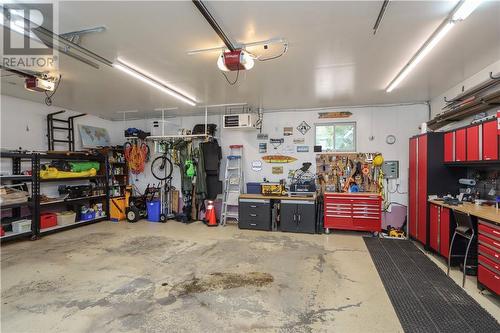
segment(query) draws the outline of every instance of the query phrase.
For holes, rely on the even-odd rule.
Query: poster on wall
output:
[[[293,145],[285,145],[282,149],[282,153],[287,154],[292,154],[296,151],[295,150]]]
[[[267,151],[267,143],[259,143],[259,153],[266,153]]]
[[[283,155],[267,155],[262,157],[262,160],[267,163],[289,163],[293,162],[297,160],[295,157]]]
[[[79,130],[82,143],[82,147],[87,148],[95,148],[99,147],[110,146],[110,137],[107,129],[85,125],[79,125]]]
[[[293,141],[294,144],[303,144],[305,143],[305,139],[302,137],[300,138],[294,138]]]
[[[309,146],[297,146],[297,152],[309,152]]]
[[[302,134],[305,135],[311,128],[311,126],[304,121],[303,121],[297,126],[297,130]]]
[[[277,167],[272,167],[272,174],[276,175],[283,174],[283,167],[281,166],[275,166]]]
[[[293,127],[284,127],[283,130],[283,135],[286,136],[292,136],[293,134]]]
[[[257,136],[257,140],[268,140],[268,134],[258,133]]]

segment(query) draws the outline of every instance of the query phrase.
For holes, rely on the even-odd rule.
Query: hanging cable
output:
[[[285,54],[288,50],[288,43],[284,43],[284,47],[282,52],[279,54],[278,55],[266,58],[264,58],[256,57],[256,59],[263,62],[263,61],[267,61],[272,60],[279,58]]]
[[[225,78],[228,83],[228,84],[233,85],[235,85],[237,83],[239,76],[240,69],[238,68],[236,77],[234,81],[232,82],[230,82],[226,74],[222,71],[221,72],[222,74]]]

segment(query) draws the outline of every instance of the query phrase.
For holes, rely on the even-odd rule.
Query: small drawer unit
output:
[[[381,198],[378,194],[368,193],[364,194],[338,193],[325,193],[324,198],[324,229],[331,229],[353,230],[364,231],[372,231],[370,232],[380,231],[381,227],[381,213],[382,203]]]
[[[478,240],[479,244],[478,249],[478,287],[482,289],[486,288],[500,296],[500,226],[490,222],[479,219],[478,224],[479,235]]]
[[[239,214],[238,227],[242,229],[247,229],[266,230],[270,231],[272,229],[271,216],[271,203],[269,199],[245,199],[239,198]]]

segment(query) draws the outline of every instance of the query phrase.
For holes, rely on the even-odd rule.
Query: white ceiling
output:
[[[289,40],[289,52],[277,60],[257,63],[251,71],[240,72],[239,82],[234,86],[229,86],[216,66],[217,52],[187,56],[187,50],[220,46],[222,42],[190,1],[167,1],[105,2],[71,1],[59,3],[59,33],[103,25],[108,29],[104,32],[87,36],[81,41],[83,46],[110,60],[120,57],[193,96],[202,104],[212,104],[244,102],[267,109],[290,108],[305,108],[426,101],[460,82],[500,58],[500,1],[485,2],[465,21],[457,25],[449,34],[396,90],[389,94],[384,89],[391,80],[455,5],[454,1],[391,1],[378,33],[374,36],[372,28],[383,1],[347,2],[316,2],[260,1],[205,2],[215,18],[233,41],[246,43],[276,37],[283,37]],[[53,104],[66,108],[100,115],[106,118],[118,118],[117,111],[134,110],[149,112],[158,107],[180,107],[171,114],[190,114],[200,112],[200,108],[192,108],[112,68],[104,66],[97,70],[66,56],[60,56],[60,69],[63,80]],[[43,102],[42,94],[25,91],[20,80],[6,76],[2,81],[2,94]],[[229,73],[231,79],[236,73]]]

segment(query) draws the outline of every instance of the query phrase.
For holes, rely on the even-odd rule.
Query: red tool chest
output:
[[[448,132],[444,134],[444,161],[447,162],[452,162],[455,160],[454,157],[454,132]]]
[[[361,231],[372,231],[370,232],[380,231],[381,227],[382,211],[382,200],[380,195],[371,193],[324,193],[324,229],[331,229],[352,230]]]
[[[500,226],[480,219],[478,221],[479,236],[478,239],[479,244],[478,249],[478,287],[482,289],[486,288],[500,296]]]
[[[457,162],[466,161],[467,159],[467,152],[466,147],[467,149],[466,140],[466,130],[467,129],[463,128],[455,131],[455,161]]]
[[[480,149],[479,136],[479,131],[480,127],[479,125],[475,125],[466,128],[466,151],[467,161],[476,161],[480,160],[479,147]]]
[[[499,141],[498,137],[497,120],[493,121],[489,121],[482,124],[482,160],[499,160]]]

